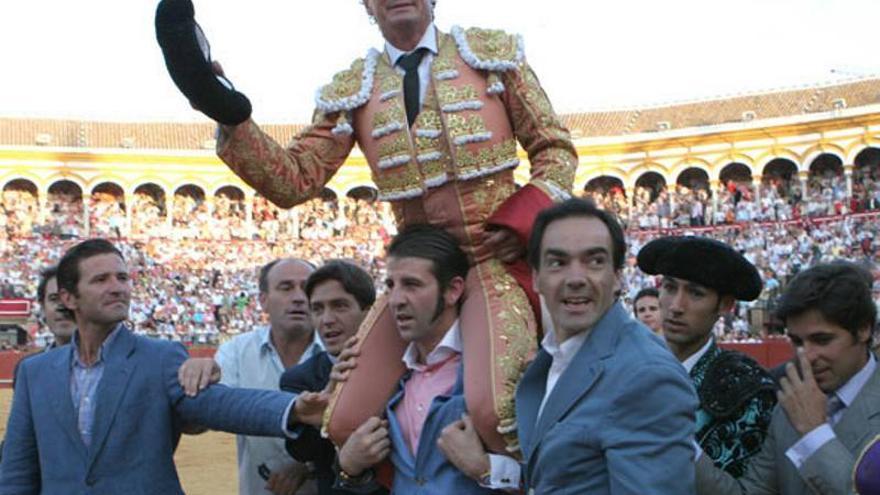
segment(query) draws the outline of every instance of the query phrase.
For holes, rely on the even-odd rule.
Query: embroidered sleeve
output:
[[[351,134],[332,132],[337,125],[336,114],[316,114],[316,121],[304,130],[285,148],[277,143],[251,120],[231,128],[221,128],[217,149],[218,156],[245,182],[270,201],[282,208],[289,208],[317,196],[347,158],[354,144]]]
[[[528,155],[531,165],[531,179],[530,183],[542,189],[557,200],[565,199],[570,195],[578,162],[577,155],[569,133],[555,113],[547,96],[541,86],[537,77],[527,63],[523,62],[519,70],[502,73],[502,80],[507,91],[503,93],[517,139]]]

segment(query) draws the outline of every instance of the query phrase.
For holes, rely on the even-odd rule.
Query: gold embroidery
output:
[[[471,85],[456,86],[448,83],[439,83],[437,89],[438,97],[442,105],[450,105],[470,101],[479,100],[479,96],[475,87]]]
[[[403,155],[410,155],[410,146],[408,138],[406,134],[398,134],[396,137],[387,139],[379,144],[378,151],[380,161],[384,159],[388,159]]]
[[[458,166],[458,175],[463,178],[468,179],[469,175],[478,174],[483,170],[498,167],[511,161],[516,159],[516,141],[513,139],[508,139],[490,147],[488,146],[481,147],[478,151],[471,151],[464,147],[459,147],[457,156]]]
[[[404,109],[400,106],[398,101],[390,103],[392,104],[383,110],[376,112],[373,116],[373,130],[385,127],[393,123],[399,123],[405,125],[406,117]]]
[[[428,130],[436,130],[438,131],[442,129],[442,124],[440,116],[437,111],[423,109],[419,114],[416,120],[416,128]],[[428,107],[429,102],[427,100],[424,106]]]
[[[338,100],[352,97],[361,91],[365,60],[361,58],[353,62],[350,69],[342,71],[334,75],[332,82],[321,89],[321,98],[325,100]]]
[[[489,298],[498,300],[496,308],[500,308],[491,327],[502,335],[498,338],[504,343],[501,348],[495,348],[495,370],[500,373],[503,388],[500,392],[496,390],[496,411],[501,428],[515,424],[515,394],[517,385],[528,364],[528,360],[535,349],[536,342],[528,327],[535,325],[530,304],[524,292],[498,259],[492,259],[480,265],[486,267],[485,287],[495,289]],[[502,434],[509,448],[517,445],[516,430]]]
[[[563,149],[556,148],[545,151],[545,154],[548,164],[543,174],[543,179],[552,182],[558,187],[569,193],[572,189],[577,168],[577,158],[572,156],[569,152]]]
[[[441,45],[439,53],[432,63],[432,72],[435,76],[440,73],[448,71],[457,70],[456,61],[456,57],[457,51],[454,49],[445,49],[448,42],[447,35],[444,35]]]
[[[390,66],[383,55],[377,65],[376,76],[378,83],[379,91],[380,95],[394,91],[402,90],[402,78],[399,73]]]
[[[450,114],[447,119],[447,126],[451,140],[463,136],[482,134],[489,132],[481,115],[477,114],[473,114],[466,116],[458,114]]]
[[[513,62],[518,60],[518,45],[516,37],[500,30],[492,30],[476,28],[471,28],[465,31],[468,44],[472,53],[478,58],[482,60],[489,60],[508,61]]]

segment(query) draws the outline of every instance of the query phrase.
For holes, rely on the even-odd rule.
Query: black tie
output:
[[[420,63],[427,50],[426,48],[419,48],[413,52],[400,57],[396,64],[405,70],[403,85],[404,98],[407,117],[410,128],[419,112],[420,104],[420,85],[418,69]]]

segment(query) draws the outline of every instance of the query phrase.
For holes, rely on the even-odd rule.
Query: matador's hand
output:
[[[514,231],[505,227],[490,227],[486,232],[483,243],[494,252],[497,258],[506,263],[512,263],[525,255],[525,247],[519,239]]]

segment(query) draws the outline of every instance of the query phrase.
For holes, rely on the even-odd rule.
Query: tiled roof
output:
[[[577,137],[619,136],[669,129],[681,129],[749,120],[802,115],[833,110],[842,104],[850,108],[880,103],[880,77],[838,83],[798,88],[639,108],[563,114],[561,118]],[[76,148],[119,148],[177,150],[209,149],[213,147],[214,125],[209,123],[126,123],[41,119],[0,118],[0,145],[71,147]],[[282,124],[270,124],[260,126],[280,143],[287,143],[304,125]]]
[[[828,85],[823,85],[735,96],[650,107],[562,115],[563,120],[576,136],[590,137],[623,135],[650,132],[667,129],[679,129],[759,119],[801,115],[834,110],[836,105],[844,102],[846,109],[880,103],[880,78],[873,78]]]
[[[126,123],[65,120],[0,118],[0,145],[25,146],[42,145],[56,147],[91,148],[116,148],[180,150],[212,149],[216,125],[209,123]],[[260,127],[280,143],[287,143],[304,125],[289,125],[269,124]]]

